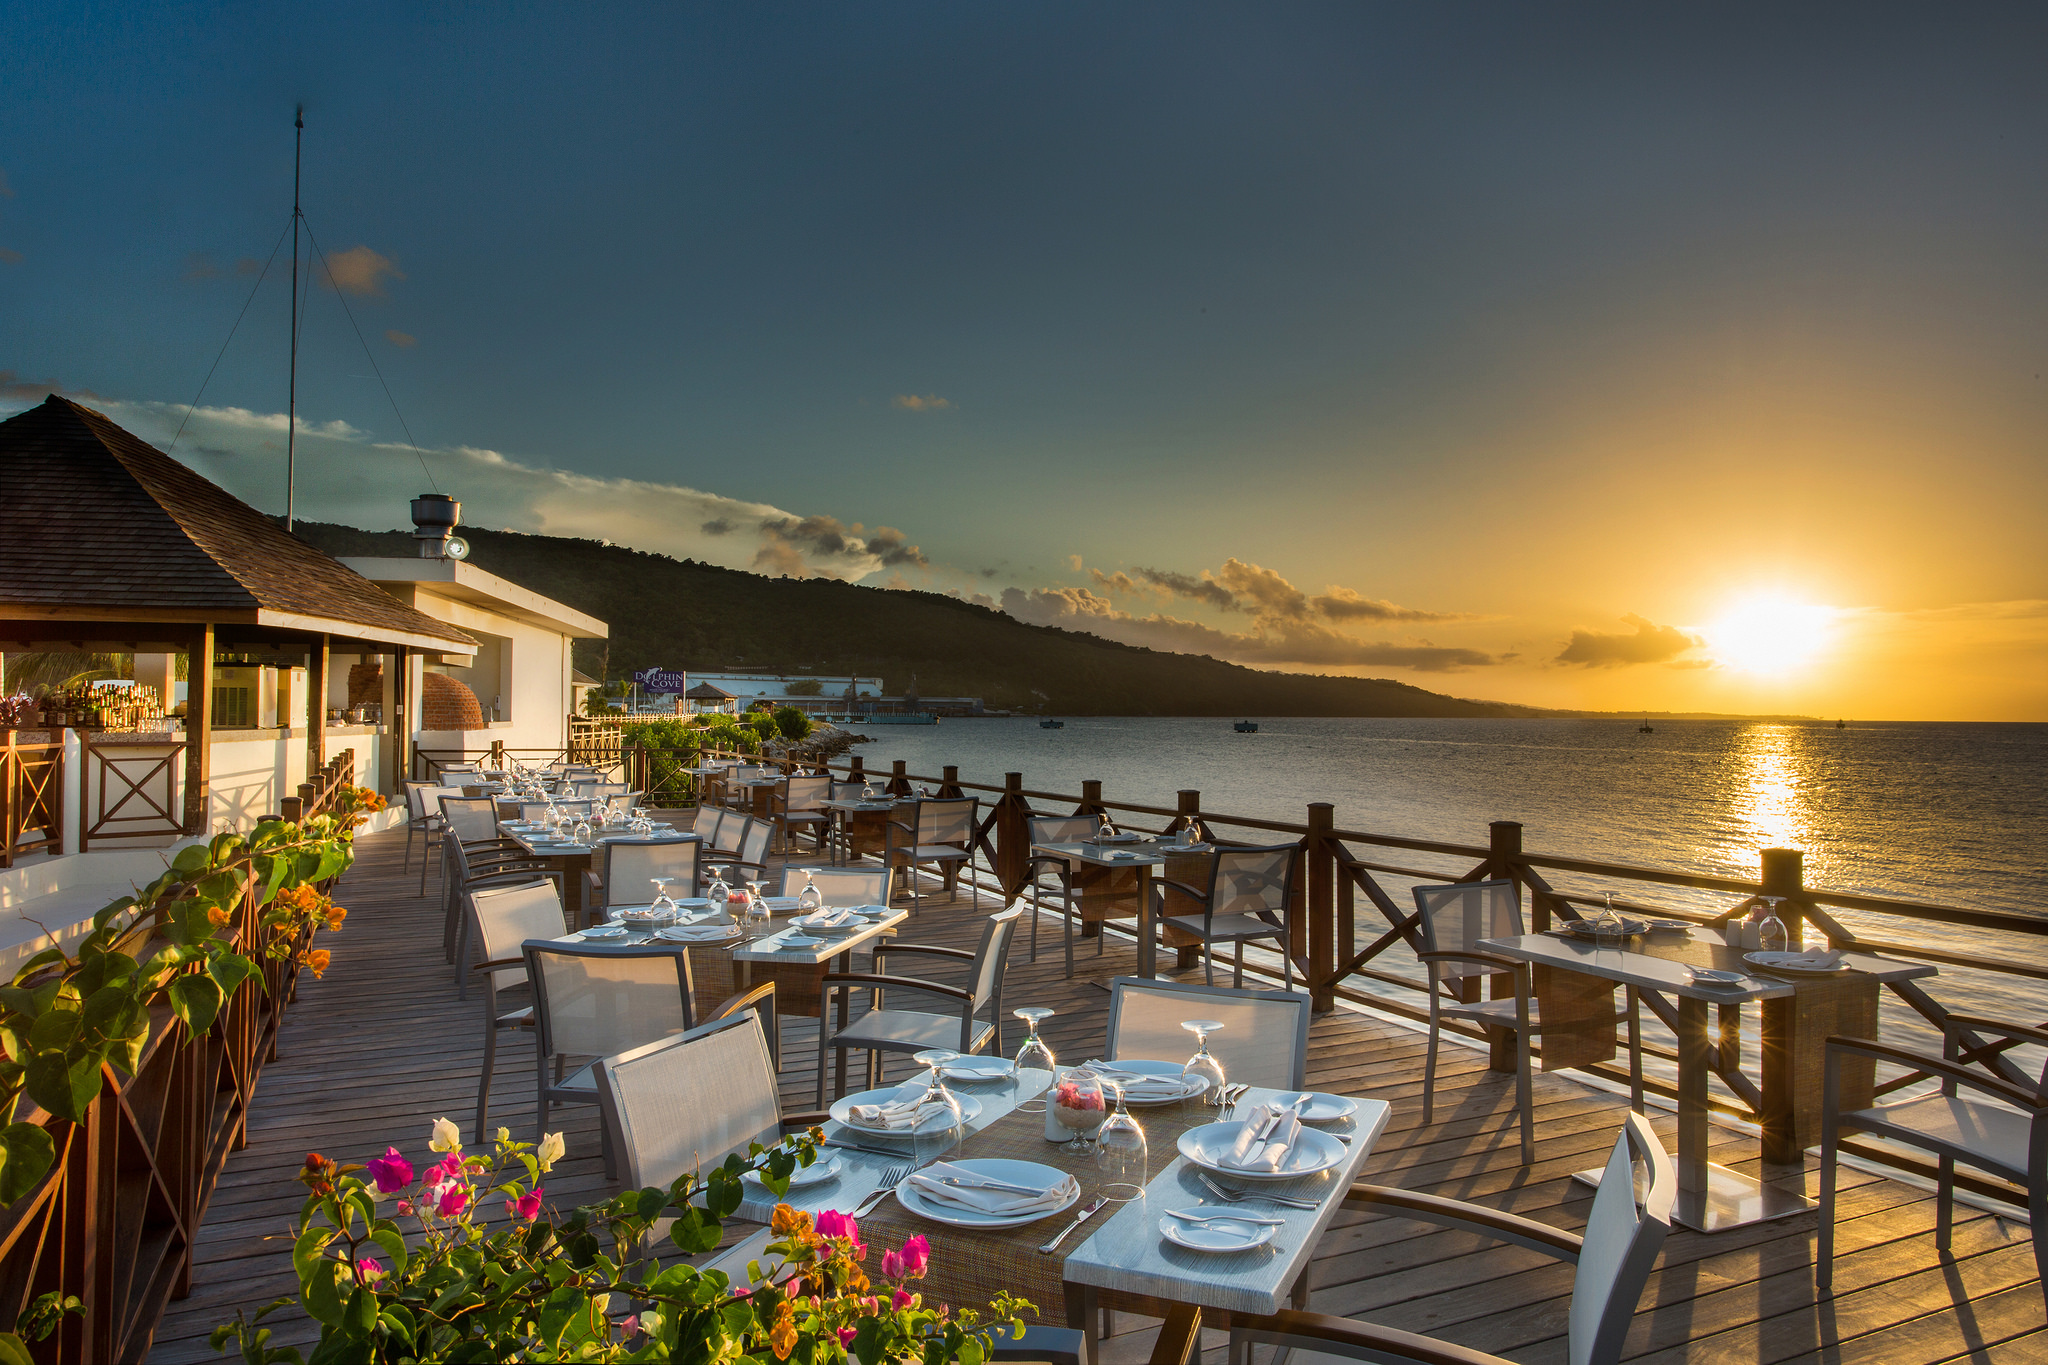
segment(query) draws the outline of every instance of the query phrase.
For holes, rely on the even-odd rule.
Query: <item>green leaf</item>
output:
[[[223,1003],[221,987],[210,977],[198,975],[182,975],[172,982],[167,993],[172,1010],[194,1034],[202,1033],[211,1027]]]
[[[223,953],[214,957],[208,967],[208,972],[220,987],[225,998],[231,998],[242,982],[252,977],[260,977],[260,969],[253,961],[242,955],[231,953]]]
[[[340,1295],[337,1278],[342,1268],[335,1262],[323,1260],[304,1284],[303,1300],[309,1314],[325,1325],[339,1329],[343,1326],[346,1309]]]
[[[368,1338],[374,1330],[379,1316],[379,1302],[376,1293],[366,1285],[356,1288],[350,1299],[342,1326],[345,1334],[358,1339]]]
[[[56,1008],[36,1019],[29,1032],[28,1043],[35,1049],[62,1049],[69,1045],[79,1033],[83,1016],[77,1011]]]
[[[74,1056],[65,1052],[52,1051],[34,1054],[27,1063],[24,1084],[29,1097],[51,1113],[74,1122],[82,1122],[87,1110],[100,1088],[100,1063],[97,1055]]]
[[[332,1238],[333,1234],[325,1229],[314,1228],[306,1231],[297,1239],[293,1251],[294,1269],[304,1287],[321,1263],[320,1252]]]
[[[39,1124],[17,1122],[0,1131],[0,1205],[10,1205],[34,1189],[47,1173],[54,1161],[54,1145],[47,1131]]]
[[[389,1270],[395,1275],[406,1263],[408,1254],[403,1234],[388,1220],[383,1220],[372,1228],[369,1235],[390,1260]]]
[[[258,906],[268,906],[284,886],[291,869],[291,859],[278,855],[259,855],[255,862],[255,869],[258,879]]]
[[[0,1333],[0,1365],[36,1365],[27,1347],[14,1332]]]
[[[179,851],[172,861],[171,870],[183,878],[191,878],[203,872],[208,866],[210,861],[208,848],[202,844],[194,844]]]

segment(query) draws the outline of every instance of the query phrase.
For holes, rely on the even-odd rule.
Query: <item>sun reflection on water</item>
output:
[[[1801,792],[1802,764],[1793,747],[1794,734],[1789,727],[1760,725],[1747,728],[1739,738],[1736,759],[1741,773],[1737,790],[1738,816],[1747,826],[1741,838],[1753,849],[1772,847],[1805,848],[1812,834],[1812,813]]]

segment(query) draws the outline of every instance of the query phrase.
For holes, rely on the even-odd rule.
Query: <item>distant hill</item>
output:
[[[1076,632],[1024,624],[1000,612],[937,593],[871,588],[825,579],[776,578],[584,540],[463,528],[472,564],[608,622],[609,644],[578,643],[576,664],[591,677],[655,666],[711,671],[739,668],[882,676],[890,693],[901,693],[914,678],[922,696],[982,696],[988,706],[1059,714],[1386,717],[1509,717],[1554,714],[1534,708],[1449,697],[1390,680],[1269,672],[1193,655],[1159,652]],[[368,532],[339,525],[298,522],[299,537],[335,556],[412,556],[417,552],[410,532]]]

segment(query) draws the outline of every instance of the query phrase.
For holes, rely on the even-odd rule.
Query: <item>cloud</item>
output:
[[[995,567],[985,567],[977,571],[982,577],[992,579],[998,575],[999,569]]]
[[[581,475],[488,449],[459,445],[422,451],[442,490],[464,502],[464,520],[473,525],[611,542],[646,551],[742,569],[857,581],[893,569],[926,568],[927,558],[903,531],[881,526],[870,533],[836,520],[669,483]],[[311,420],[301,413],[298,435],[298,512],[305,518],[376,529],[408,526],[407,496],[423,485],[419,460],[408,443],[383,441],[344,422]],[[205,405],[195,409],[173,455],[264,511],[282,511],[284,414]],[[39,402],[53,391],[89,404],[160,449],[168,447],[186,413],[186,403],[111,399],[51,382],[31,382],[0,370],[0,418]]]
[[[396,329],[387,329],[385,337],[389,343],[400,348],[411,348],[417,345],[417,338],[412,335]]]
[[[1245,609],[1233,592],[1214,581],[1206,571],[1199,577],[1182,573],[1141,567],[1137,573],[1145,582],[1171,596],[1178,596],[1213,606],[1221,610],[1236,611]]]
[[[358,245],[327,258],[327,279],[338,291],[359,296],[382,296],[385,277],[403,281],[406,277],[390,259],[364,245]]]
[[[218,267],[212,262],[208,253],[200,251],[189,253],[183,278],[187,280],[198,280],[214,278],[220,274]]]
[[[1286,664],[1331,667],[1386,666],[1447,674],[1500,662],[1483,651],[1421,643],[1358,640],[1314,621],[1257,620],[1247,632],[1229,633],[1203,623],[1157,613],[1141,618],[1117,609],[1110,599],[1083,588],[1060,587],[1036,590],[1004,589],[1000,609],[1026,623],[1083,631],[1126,643],[1161,650],[1205,654],[1241,663],[1273,665]]]
[[[1072,554],[1067,557],[1068,565],[1073,572],[1081,572],[1083,565],[1083,557],[1079,554]]]
[[[1321,595],[1309,599],[1309,607],[1320,615],[1332,620],[1414,621],[1431,622],[1472,619],[1469,613],[1438,613],[1403,607],[1383,599],[1369,599],[1351,589],[1332,585]]]
[[[950,409],[953,405],[949,399],[935,395],[898,394],[891,399],[892,406],[898,409],[916,412],[938,411]]]
[[[1677,667],[1706,667],[1704,660],[1679,660],[1679,656],[1704,645],[1704,640],[1672,626],[1660,626],[1638,615],[1629,614],[1620,618],[1635,629],[1630,632],[1606,633],[1576,629],[1554,662],[1594,668],[1664,663]]]
[[[1113,574],[1106,574],[1098,569],[1088,569],[1090,580],[1104,592],[1128,595],[1146,592],[1146,585],[1134,579],[1127,573],[1120,570]]]
[[[1339,623],[1357,621],[1394,622],[1441,622],[1471,619],[1470,614],[1427,611],[1401,606],[1386,600],[1369,598],[1350,588],[1331,584],[1321,595],[1310,596],[1273,570],[1231,557],[1218,570],[1202,570],[1199,575],[1141,566],[1131,575],[1095,576],[1097,586],[1126,592],[1151,590],[1162,596],[1181,598],[1223,611],[1250,613],[1260,617],[1298,621],[1316,618]]]

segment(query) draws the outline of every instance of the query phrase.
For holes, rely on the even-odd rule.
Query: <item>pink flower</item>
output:
[[[843,1348],[850,1348],[858,1334],[855,1328],[839,1328],[837,1332]]]
[[[450,1182],[441,1188],[438,1197],[437,1212],[443,1217],[452,1217],[458,1215],[468,1206],[470,1199],[470,1188],[461,1182]]]
[[[408,1187],[414,1178],[414,1168],[395,1147],[388,1147],[385,1156],[371,1159],[366,1163],[366,1169],[373,1180],[379,1193],[389,1194]]]
[[[631,1337],[639,1331],[639,1319],[637,1314],[632,1314],[621,1320],[618,1325],[621,1334],[626,1337]]]
[[[892,1296],[892,1308],[898,1310],[906,1309],[914,1304],[914,1296],[907,1291],[899,1287]]]
[[[858,1226],[856,1220],[846,1213],[835,1210],[826,1210],[816,1214],[815,1227],[819,1235],[828,1238],[858,1239]]]
[[[537,1218],[541,1210],[543,1190],[538,1187],[516,1200],[506,1199],[507,1212],[527,1221],[531,1221]]]
[[[901,1254],[896,1250],[884,1252],[881,1263],[881,1268],[884,1276],[891,1279],[901,1279],[904,1275],[904,1264]]]
[[[458,1152],[449,1155],[442,1161],[429,1168],[423,1177],[427,1183],[437,1185],[458,1177],[465,1171],[462,1155]]]
[[[397,1211],[400,1216],[411,1216],[415,1211],[413,1204],[407,1200],[400,1200],[396,1207]]]
[[[930,1244],[922,1234],[911,1237],[904,1242],[899,1253],[904,1274],[911,1278],[922,1278],[926,1272],[930,1259]]]
[[[356,1260],[354,1267],[357,1283],[368,1283],[375,1279],[382,1278],[386,1273],[380,1262],[373,1257],[364,1256]]]

